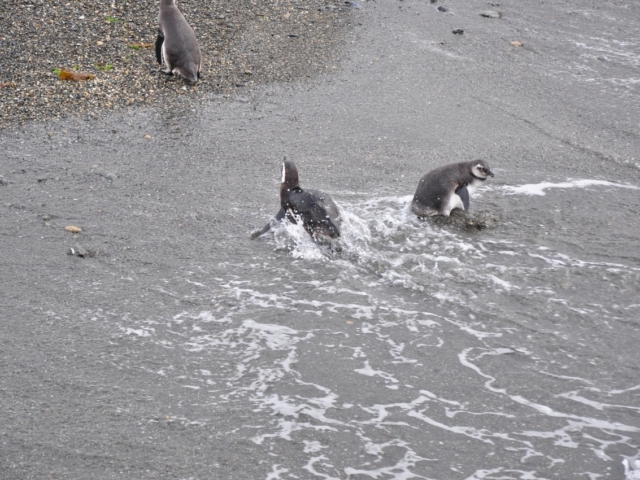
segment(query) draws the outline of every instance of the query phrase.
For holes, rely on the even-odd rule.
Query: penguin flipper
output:
[[[162,54],[162,47],[164,40],[164,36],[162,30],[158,29],[158,36],[155,43],[155,52],[157,61],[160,65],[163,63]]]
[[[470,196],[468,190],[466,186],[462,186],[464,187],[459,187],[455,192],[460,198],[461,199],[464,206],[464,210],[467,211],[469,210],[470,202]]]
[[[261,230],[257,230],[252,233],[251,238],[254,239],[266,233],[271,229],[272,225],[276,222],[281,221],[285,216],[285,211],[282,207],[276,215],[274,219],[270,220]]]

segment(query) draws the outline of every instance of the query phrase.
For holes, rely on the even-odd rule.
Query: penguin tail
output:
[[[420,202],[413,201],[411,205],[411,211],[417,216],[421,218],[434,216],[440,213],[435,210],[425,206],[419,203]]]

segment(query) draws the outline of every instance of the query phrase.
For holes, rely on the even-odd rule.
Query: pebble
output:
[[[437,10],[441,12],[446,12],[448,11],[448,7],[444,6],[439,6],[438,5]]]
[[[480,16],[488,18],[493,18],[498,19],[502,17],[501,13],[493,11],[485,11],[481,13]]]
[[[462,29],[456,29],[452,30],[452,33],[458,35],[462,35],[464,32],[464,30]]]
[[[511,45],[517,47],[521,47],[522,45],[522,43],[518,41],[513,41],[512,40]]]
[[[71,247],[67,252],[68,255],[76,256],[82,258],[90,258],[95,257],[98,253],[98,251],[91,249],[87,249],[81,246],[77,245],[75,247]]]
[[[82,229],[76,226],[66,226],[64,229],[69,232],[74,233],[79,233],[83,230]]]
[[[115,180],[117,178],[116,174],[112,173],[110,173],[105,175],[105,178],[111,181]]]

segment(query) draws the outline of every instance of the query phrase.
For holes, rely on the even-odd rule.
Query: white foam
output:
[[[548,182],[543,182],[536,184],[528,184],[517,186],[504,186],[501,188],[509,194],[518,194],[542,196],[546,195],[545,189],[551,189],[584,188],[592,186],[605,186],[638,190],[640,189],[640,187],[632,185],[623,184],[600,180],[579,179],[581,180],[572,180],[565,182],[556,183]]]

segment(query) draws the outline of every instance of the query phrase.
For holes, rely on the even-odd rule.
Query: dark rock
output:
[[[448,11],[448,7],[444,6],[439,6],[438,5],[437,10],[441,12],[446,12]]]
[[[498,224],[498,219],[489,212],[471,212],[458,209],[453,209],[448,217],[442,216],[425,217],[429,223],[442,226],[448,226],[467,231],[475,231],[495,228]]]
[[[92,258],[98,255],[99,251],[94,249],[87,249],[81,246],[77,245],[74,247],[72,247],[67,251],[67,255],[76,256],[82,258]]]
[[[456,29],[452,30],[452,33],[458,35],[462,35],[464,32],[464,30],[462,29]]]

